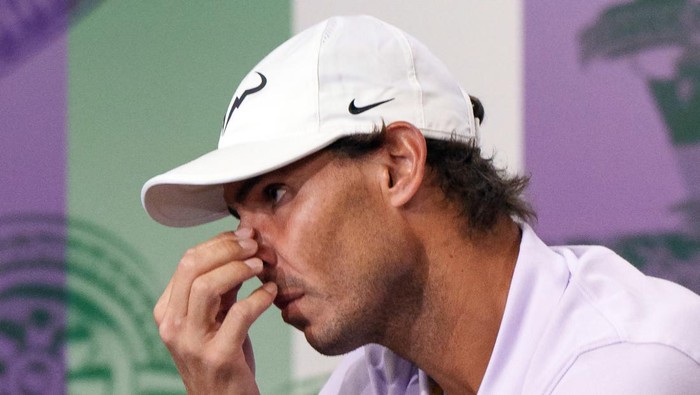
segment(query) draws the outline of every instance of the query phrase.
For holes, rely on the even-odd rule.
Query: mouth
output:
[[[282,314],[282,320],[287,323],[297,328],[297,323],[305,320],[300,308],[299,303],[304,296],[304,294],[300,292],[283,292],[275,297],[275,306],[280,309],[280,313]]]
[[[275,306],[277,306],[283,313],[283,314],[296,304],[296,302],[303,297],[303,293],[297,292],[280,292],[277,296],[274,301]]]

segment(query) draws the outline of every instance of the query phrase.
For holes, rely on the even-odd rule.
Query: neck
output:
[[[458,229],[447,230],[425,235],[423,239],[428,258],[429,272],[421,306],[409,314],[397,314],[397,319],[406,322],[396,322],[390,326],[383,344],[405,358],[414,362],[442,387],[449,394],[468,394],[477,392],[487,368],[500,326],[520,243],[520,228],[509,218],[501,218],[493,229],[486,234],[468,237]],[[423,229],[437,229],[424,226]]]

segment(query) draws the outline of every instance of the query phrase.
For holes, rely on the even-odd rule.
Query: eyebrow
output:
[[[236,192],[233,203],[239,203],[245,201],[245,200],[251,191],[261,180],[263,176],[257,176],[243,181],[239,190]],[[228,203],[227,205],[228,211],[236,218],[240,219],[240,218],[236,210],[234,210]]]

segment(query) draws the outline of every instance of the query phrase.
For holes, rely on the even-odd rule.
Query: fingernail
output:
[[[239,244],[244,250],[249,251],[253,251],[257,248],[257,244],[254,240],[250,239],[243,239],[238,241]]]
[[[251,238],[253,235],[253,229],[248,227],[240,227],[233,233],[237,236],[243,238]]]
[[[271,294],[275,294],[277,290],[277,287],[275,283],[273,282],[267,282],[262,286],[267,292]]]
[[[244,263],[256,272],[256,273],[262,270],[263,266],[263,263],[261,259],[257,258],[252,258],[245,260]]]

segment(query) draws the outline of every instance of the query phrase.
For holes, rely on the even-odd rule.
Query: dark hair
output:
[[[535,219],[536,215],[530,204],[521,197],[529,182],[529,177],[516,175],[511,177],[504,169],[497,169],[493,162],[493,157],[482,157],[480,148],[475,141],[460,141],[454,138],[450,140],[440,140],[428,138],[426,142],[427,148],[427,166],[434,180],[448,199],[457,204],[460,214],[467,222],[467,231],[486,232],[493,227],[501,216],[506,215],[527,222]],[[342,137],[327,148],[331,152],[349,158],[358,158],[376,151],[384,144],[387,129],[384,126],[370,134],[356,134]],[[483,118],[483,107],[479,115]]]

